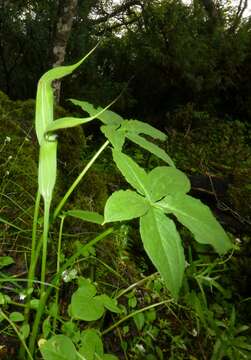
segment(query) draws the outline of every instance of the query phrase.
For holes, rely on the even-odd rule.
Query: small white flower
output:
[[[11,140],[12,139],[8,136],[6,136],[5,141],[6,142],[10,142]]]
[[[136,344],[136,348],[142,353],[145,353],[145,349],[143,345],[141,344]]]
[[[20,301],[23,301],[26,297],[27,296],[23,293],[20,293],[19,296]]]
[[[235,238],[235,242],[238,244],[241,244],[242,242],[240,238]]]
[[[77,277],[77,270],[75,269],[71,269],[70,271],[66,270],[62,272],[62,277],[63,281],[67,283],[68,282],[69,282]]]
[[[192,331],[192,335],[195,337],[199,336],[198,335],[198,333],[196,329],[194,328]]]
[[[8,161],[12,159],[13,157],[11,155],[8,157]]]
[[[10,172],[7,170],[5,174],[7,175],[5,176],[8,176]]]

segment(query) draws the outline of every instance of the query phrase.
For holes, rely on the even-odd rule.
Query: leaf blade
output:
[[[121,129],[130,133],[135,134],[144,134],[150,136],[155,139],[158,139],[163,141],[168,137],[164,133],[150,125],[150,124],[137,120],[124,120],[123,125],[122,123]]]
[[[100,214],[96,212],[87,211],[81,210],[70,210],[66,212],[65,211],[65,215],[80,219],[84,221],[90,222],[98,224],[102,224],[104,220],[103,216]]]
[[[130,220],[141,216],[145,214],[149,208],[149,203],[141,196],[135,192],[130,190],[120,190],[113,193],[108,199],[105,206],[104,213],[104,223],[118,221]]]
[[[151,198],[155,201],[159,200],[165,196],[169,194],[175,194],[180,192],[185,194],[190,191],[191,187],[190,182],[188,178],[184,173],[177,169],[173,167],[161,166],[162,167],[157,167],[148,173],[149,190],[151,194]]]
[[[95,109],[94,105],[86,101],[82,101],[74,99],[69,99],[74,105],[79,106],[91,116],[91,117],[96,118],[103,122],[106,125],[119,125],[123,122],[123,118],[121,116],[114,112],[108,109],[116,100],[116,99],[110,103],[107,107],[103,108],[99,106]]]
[[[117,166],[129,184],[142,194],[147,195],[148,195],[148,184],[147,175],[144,169],[142,168],[128,156],[125,154],[115,149],[113,149],[112,154],[113,154],[113,158]]]
[[[170,157],[164,150],[160,148],[155,144],[150,142],[141,136],[134,134],[127,133],[126,136],[127,138],[141,147],[150,152],[171,166],[175,167],[175,165],[171,158]]]
[[[188,195],[178,194],[174,196],[168,196],[164,199],[157,203],[164,211],[168,212],[172,212],[177,218],[179,222],[180,222],[192,232],[194,236],[196,241],[203,244],[208,244],[212,245],[219,254],[223,254],[227,252],[232,246],[230,240],[222,227],[217,220],[216,220],[208,206],[204,205],[201,201]]]
[[[159,209],[151,208],[144,216],[140,218],[140,232],[144,247],[149,257],[157,269],[160,273],[172,295],[177,298],[182,282],[185,265],[185,261],[184,252],[179,234],[176,229],[174,222],[164,215],[163,211]]]

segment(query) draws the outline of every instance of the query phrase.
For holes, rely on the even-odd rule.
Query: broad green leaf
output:
[[[144,247],[149,257],[157,269],[164,280],[168,289],[175,298],[177,298],[182,282],[185,265],[184,251],[182,246],[180,237],[172,220],[165,216],[163,212],[159,209],[151,208],[146,214],[140,218],[140,232]]]
[[[14,322],[20,322],[24,320],[24,317],[22,313],[18,312],[13,312],[9,315],[9,319]]]
[[[85,111],[92,117],[101,120],[104,124],[109,125],[119,125],[122,123],[123,119],[121,116],[112,111],[107,109],[117,100],[115,100],[108,105],[108,106],[104,108],[100,107],[95,107],[91,104],[89,102],[72,99],[69,99],[74,105],[79,106]]]
[[[55,335],[47,341],[46,340],[42,343],[40,340],[40,350],[42,354],[44,360],[78,360],[77,352],[75,347],[71,339],[66,336],[62,335]]]
[[[98,296],[92,297],[90,295],[86,290],[84,287],[80,287],[72,296],[71,300],[70,311],[71,315],[74,319],[88,321],[93,321],[97,320],[102,317],[102,316],[104,312],[104,306],[102,300]]]
[[[216,220],[208,206],[204,205],[201,201],[188,195],[178,194],[174,196],[168,196],[159,202],[157,203],[164,211],[169,213],[172,212],[177,218],[179,222],[180,222],[192,232],[195,238],[199,243],[208,244],[212,245],[219,254],[223,254],[229,250],[232,246],[230,240],[222,227],[217,220]]]
[[[84,355],[84,359],[88,360],[103,359],[104,352],[103,349],[103,344],[99,334],[95,329],[86,329],[88,330],[84,330],[81,334],[81,346],[79,352],[83,357]]]
[[[87,211],[79,210],[70,210],[64,213],[67,216],[69,216],[80,219],[84,221],[90,222],[98,224],[102,224],[104,220],[103,216],[96,212]]]
[[[116,313],[120,313],[121,311],[119,307],[117,305],[117,300],[113,298],[111,298],[107,295],[105,294],[101,294],[100,297],[103,303],[105,308],[112,312]]]
[[[165,196],[169,194],[184,193],[184,194],[190,191],[191,185],[190,187],[190,182],[188,178],[184,173],[177,169],[173,167],[168,167],[164,166],[162,167],[156,167],[148,174],[148,178],[150,194],[152,200],[155,201],[159,200]]]
[[[128,220],[139,217],[145,214],[149,208],[149,204],[146,199],[141,196],[135,192],[130,190],[119,190],[121,191],[114,192],[108,199],[105,206],[104,213],[104,222],[107,223],[107,222],[120,221]]]
[[[46,129],[46,134],[48,134],[54,132],[54,131],[62,129],[75,127],[89,122],[95,118],[90,117],[86,118],[81,118],[67,117],[63,117],[65,118],[61,118],[57,119],[51,123],[50,123]]]
[[[96,291],[97,293],[96,288],[88,279],[81,277],[79,277],[78,280],[78,284],[79,288],[83,288],[82,292],[80,293],[84,294],[85,297],[89,297],[90,298],[96,295]]]
[[[165,140],[167,136],[164,133],[150,125],[151,124],[146,123],[136,120],[124,120],[121,129],[129,132],[133,134],[144,134],[163,141]]]
[[[147,191],[148,184],[147,179],[147,175],[144,169],[142,168],[128,156],[121,152],[114,149],[113,152],[113,158],[118,168],[121,172],[125,178],[127,182],[139,192],[144,195],[148,195],[148,189]]]
[[[121,131],[118,129],[117,131],[117,126],[115,125],[103,125],[102,127],[101,125],[101,130],[106,137],[111,143],[113,147],[120,151],[122,149],[125,139],[125,134]]]
[[[175,167],[175,166],[172,160],[169,156],[164,150],[160,148],[155,144],[136,134],[127,133],[126,136],[127,138],[141,147],[150,152],[167,163],[171,166]]]
[[[12,257],[8,256],[1,256],[0,259],[0,269],[1,269],[14,263],[14,259]]]
[[[101,360],[119,360],[117,356],[110,354],[104,354],[103,359]]]
[[[57,155],[57,140],[53,141],[43,141],[42,145],[40,146],[39,165],[38,175],[39,191],[45,200],[46,201],[51,201],[52,195],[56,180]]]

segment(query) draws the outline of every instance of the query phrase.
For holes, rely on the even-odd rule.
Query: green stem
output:
[[[61,273],[60,272],[60,264],[61,250],[62,238],[63,228],[65,216],[62,216],[61,219],[60,227],[59,232],[58,246],[57,255],[57,274]],[[57,317],[58,311],[59,291],[59,288],[57,288],[55,295],[56,313],[53,320],[53,331],[55,334],[56,328]]]
[[[49,224],[50,205],[51,201],[49,200],[48,200],[44,202],[44,220],[43,239],[42,259],[41,272],[41,297],[45,287],[46,273],[47,251],[48,238]]]
[[[158,275],[160,274],[157,272],[154,273],[132,284],[127,288],[121,291],[116,297],[116,299],[120,298],[122,296],[126,293],[130,291],[134,288],[141,285],[142,284],[147,281],[154,278]]]
[[[103,239],[114,231],[113,228],[110,228],[105,231],[92,240],[87,244],[81,247],[80,248],[76,253],[72,255],[60,269],[60,270],[52,280],[51,285],[56,285],[60,278],[63,271],[67,269],[82,253],[83,251],[87,251],[97,243]],[[48,298],[49,297],[53,287],[48,287],[45,292],[41,294],[41,296],[33,325],[29,343],[29,348],[32,355],[34,353],[35,343],[37,336],[42,315],[43,315],[46,302]]]
[[[53,221],[57,217],[61,210],[64,205],[71,194],[79,183],[90,168],[99,156],[105,149],[109,144],[109,143],[108,139],[100,148],[97,152],[88,163],[79,175],[75,180],[66,193],[56,208],[53,215]]]
[[[36,199],[35,204],[33,221],[32,232],[32,242],[31,253],[29,269],[28,273],[28,277],[27,290],[31,288],[33,286],[33,282],[35,273],[36,259],[36,247],[37,225],[39,212],[39,208],[41,197],[41,195],[39,191],[37,191]],[[27,306],[24,311],[24,324],[28,324],[29,320],[30,308],[30,300],[31,296],[29,294],[26,300],[26,302]],[[20,350],[20,357],[24,359],[24,352],[25,348],[23,346]]]
[[[41,193],[40,195],[39,190],[37,193],[35,205],[33,222],[32,233],[32,242],[31,253],[30,264],[28,274],[28,281],[27,288],[30,289],[33,285],[34,276],[35,272],[35,266],[36,252],[36,243],[37,229],[37,225],[39,212],[39,208],[41,197]],[[25,315],[26,315],[27,318],[29,310]],[[30,297],[28,297],[27,301],[29,301]]]
[[[168,299],[170,300],[166,300],[150,305],[145,307],[141,309],[135,311],[129,314],[112,325],[107,329],[102,332],[102,336],[108,333],[118,326],[122,323],[129,319],[130,318],[140,313],[148,310],[159,306],[173,301],[173,299]]]
[[[30,360],[33,360],[33,358],[24,340],[22,336],[18,330],[16,326],[1,309],[0,312],[0,313],[4,319],[8,322],[16,333],[20,341],[23,346],[24,350],[25,349]]]

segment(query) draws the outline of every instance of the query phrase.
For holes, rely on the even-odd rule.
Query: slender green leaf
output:
[[[174,196],[168,196],[161,200],[158,204],[164,211],[169,213],[172,212],[182,224],[188,228],[193,234],[195,238],[199,243],[208,244],[212,245],[219,254],[223,254],[229,250],[232,246],[230,240],[222,227],[213,215],[210,209],[199,200],[192,197],[188,195],[178,194]]]
[[[73,343],[69,337],[62,335],[55,335],[47,341],[46,341],[41,345],[40,346],[40,350],[42,354],[44,360],[79,360],[76,349]]]
[[[176,229],[174,222],[164,215],[163,211],[159,209],[151,208],[146,214],[140,218],[140,232],[144,247],[149,257],[157,269],[160,273],[172,295],[176,298],[182,284],[183,275],[185,267],[185,262],[184,253],[179,234]]]
[[[106,203],[104,213],[104,217],[105,223],[110,222],[117,221],[121,221],[128,220],[139,217],[145,214],[149,208],[149,204],[147,200],[135,192],[130,190],[119,190],[121,191],[114,192],[109,198]]]
[[[106,108],[99,107],[95,107],[91,104],[89,102],[72,99],[69,99],[74,105],[79,106],[85,111],[92,117],[101,120],[104,124],[109,125],[119,125],[122,123],[123,119],[121,116],[112,111],[107,109],[117,100],[115,100],[109,104]]]
[[[23,231],[21,228],[6,220],[1,217],[0,218],[0,222],[1,222],[7,225],[16,229],[20,231]]]
[[[55,67],[56,68],[51,69],[44,74],[41,79],[42,79],[47,82],[50,83],[54,80],[59,79],[70,74],[78,67],[94,52],[98,45],[98,44],[92,48],[83,58],[76,63],[72,65]]]
[[[89,122],[94,119],[90,117],[88,118],[81,118],[67,117],[63,117],[65,118],[61,118],[57,119],[51,123],[50,123],[46,129],[46,133],[50,133],[55,131],[58,130],[62,129],[75,127]]]
[[[62,66],[51,69],[44,74],[40,79],[38,85],[36,100],[36,107],[35,124],[37,137],[40,145],[42,144],[44,136],[48,127],[53,121],[53,105],[54,101],[53,92],[51,85],[52,81],[63,77],[72,73],[91,53],[95,50],[97,46],[95,46],[88,54],[75,64],[67,66]]]
[[[56,180],[57,162],[57,141],[56,140],[52,141],[43,141],[42,145],[40,146],[39,165],[38,175],[39,191],[45,200],[46,201],[51,201],[52,195]]]
[[[117,129],[117,125],[104,125],[106,126],[101,126],[101,130],[106,137],[111,143],[113,147],[120,151],[121,151],[125,140],[125,136],[124,132],[120,131],[120,129]]]
[[[164,150],[160,148],[155,144],[136,134],[127,133],[126,136],[128,139],[145,149],[164,161],[165,162],[169,164],[171,166],[175,167],[175,166],[172,160],[169,156]]]
[[[65,211],[65,215],[80,219],[84,221],[90,222],[98,224],[102,224],[104,220],[103,216],[96,212],[87,211],[79,210],[70,210],[66,212]]]
[[[113,152],[113,158],[117,166],[129,184],[142,194],[147,195],[148,195],[148,188],[147,190],[148,184],[147,175],[144,169],[142,168],[128,156],[121,152],[114,149]]]
[[[165,196],[169,194],[184,193],[184,194],[190,191],[191,185],[190,187],[190,182],[188,178],[184,173],[177,169],[173,167],[168,167],[164,166],[162,167],[157,167],[152,170],[148,175],[149,188],[152,200],[155,201],[159,200]]]
[[[165,140],[167,136],[164,133],[150,125],[151,124],[146,123],[136,120],[124,120],[123,124],[122,125],[121,130],[124,130],[129,132],[133,134],[144,134],[163,141]]]

